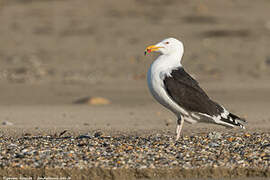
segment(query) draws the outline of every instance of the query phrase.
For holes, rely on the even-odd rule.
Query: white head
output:
[[[174,54],[181,57],[179,58],[181,58],[184,52],[184,47],[182,42],[174,38],[167,38],[163,40],[155,45],[149,46],[145,49],[145,56],[148,53],[154,52],[158,52],[165,55],[169,55]]]

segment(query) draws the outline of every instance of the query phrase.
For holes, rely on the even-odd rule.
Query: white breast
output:
[[[179,117],[181,114],[184,115],[188,115],[188,112],[187,112],[172,100],[168,95],[164,86],[164,85],[163,81],[166,76],[170,76],[171,71],[176,67],[179,67],[180,62],[178,65],[169,63],[168,61],[165,61],[165,57],[163,60],[163,56],[159,56],[159,58],[152,63],[150,68],[149,68],[147,76],[148,86],[153,96],[158,102],[164,106],[169,109]]]

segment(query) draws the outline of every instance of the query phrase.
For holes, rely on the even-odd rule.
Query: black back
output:
[[[164,79],[164,84],[167,92],[170,97],[179,105],[183,108],[188,111],[197,112],[207,114],[211,116],[216,115],[218,115],[224,111],[222,107],[215,102],[210,99],[207,95],[199,86],[198,82],[194,79],[187,73],[185,71],[182,67],[177,68],[179,69],[172,70],[171,75],[172,76],[166,76]]]

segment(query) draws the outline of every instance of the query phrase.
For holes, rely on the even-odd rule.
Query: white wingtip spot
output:
[[[221,118],[221,116],[219,115],[215,116],[212,117],[215,122],[218,123],[220,122]]]
[[[229,113],[222,105],[223,111],[220,115],[222,116],[220,117],[227,118],[229,114]]]

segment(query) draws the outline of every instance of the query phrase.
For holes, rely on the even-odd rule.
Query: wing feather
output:
[[[175,102],[186,110],[199,113],[203,113],[208,115],[213,116],[217,115],[223,112],[223,108],[215,102],[210,99],[204,91],[199,85],[197,81],[190,76],[183,68],[179,68],[174,70],[173,70],[170,75],[164,78],[164,82],[165,88],[168,94]]]

